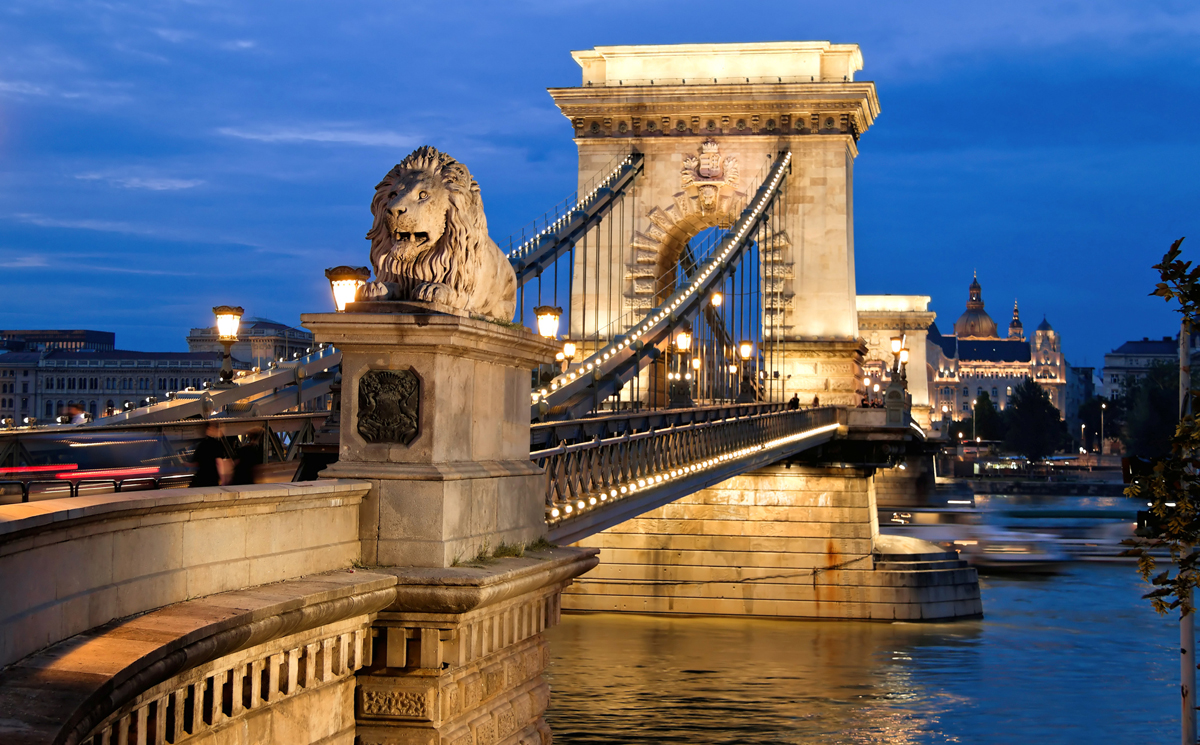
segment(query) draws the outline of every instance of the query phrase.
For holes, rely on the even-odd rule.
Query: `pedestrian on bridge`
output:
[[[800,408],[800,404],[798,396],[798,393],[794,393],[792,398],[787,402],[787,410],[797,410]]]
[[[222,434],[220,427],[215,423],[210,422],[207,426],[205,432],[205,437],[197,444],[190,461],[196,468],[195,474],[190,484],[191,487],[209,487],[222,485],[222,472],[228,473],[231,464],[224,446],[220,438]]]

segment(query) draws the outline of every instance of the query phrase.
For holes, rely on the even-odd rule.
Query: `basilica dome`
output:
[[[994,320],[985,312],[981,294],[981,288],[976,275],[969,288],[969,299],[967,303],[967,309],[954,324],[955,337],[961,338],[997,338],[997,326]]]

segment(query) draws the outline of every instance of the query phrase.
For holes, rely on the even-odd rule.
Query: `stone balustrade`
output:
[[[324,480],[318,482],[121,493],[0,506],[0,639],[0,666],[9,664],[37,650],[114,620],[190,599],[347,567],[360,558],[358,511],[369,486],[363,482]]]

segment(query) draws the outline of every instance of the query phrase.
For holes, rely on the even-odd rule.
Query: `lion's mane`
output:
[[[443,283],[464,297],[472,296],[476,288],[479,254],[486,250],[498,251],[489,238],[479,187],[467,168],[452,157],[430,146],[421,146],[393,168],[377,186],[371,205],[373,225],[366,237],[371,241],[370,257],[378,281],[395,284],[399,297],[411,299],[417,287],[426,283]],[[424,170],[438,177],[449,194],[449,202],[444,233],[436,243],[411,255],[403,255],[397,251],[384,214],[389,194],[403,172],[410,170]]]

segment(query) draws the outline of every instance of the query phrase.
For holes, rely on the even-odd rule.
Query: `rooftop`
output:
[[[733,79],[764,79],[789,81],[794,78],[806,81],[853,81],[854,73],[863,68],[861,52],[857,44],[832,44],[826,41],[790,42],[611,46],[599,46],[589,50],[573,51],[572,56],[582,67],[582,85],[614,85],[666,79],[714,79],[718,81]]]
[[[1177,357],[1179,350],[1179,343],[1177,339],[1170,336],[1152,340],[1146,337],[1139,341],[1127,341],[1109,354],[1120,354],[1143,355],[1167,357]]]

